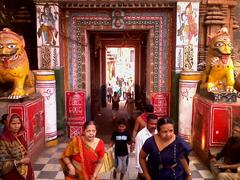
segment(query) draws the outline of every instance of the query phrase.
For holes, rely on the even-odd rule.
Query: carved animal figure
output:
[[[7,89],[6,90],[11,93],[7,93],[8,98],[13,99],[17,99],[35,92],[35,87],[34,76],[30,70],[29,67],[29,63],[28,58],[26,52],[24,48],[25,46],[25,42],[22,36],[20,36],[14,32],[7,28],[4,28],[0,33],[0,78],[1,88],[4,87],[10,87],[10,89],[11,90]]]
[[[222,28],[219,32],[212,36],[210,41],[209,44],[209,48],[206,57],[206,69],[203,71],[201,79],[201,84],[200,88],[206,88],[209,92],[213,92],[224,91],[234,92],[234,69],[233,62],[231,56],[232,50],[232,46],[230,38],[228,32],[226,28]]]

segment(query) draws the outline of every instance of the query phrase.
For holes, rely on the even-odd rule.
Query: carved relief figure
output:
[[[32,73],[29,69],[29,63],[28,58],[26,52],[24,48],[25,46],[25,42],[22,36],[20,36],[14,32],[7,28],[4,28],[0,33],[0,83],[4,85],[0,86],[1,90],[5,90],[9,91],[5,94],[11,99],[17,99],[35,92],[34,83],[34,77]],[[11,90],[12,87],[12,92]]]
[[[40,14],[39,19],[40,26],[38,30],[38,36],[41,37],[42,35],[43,44],[48,45],[55,45],[56,43],[55,37],[56,38],[58,34],[58,33],[55,27],[55,22],[57,19],[57,17],[56,12],[54,16],[52,12],[51,11],[51,7],[47,4],[46,4],[43,9],[43,13],[39,8],[38,13]]]
[[[232,51],[232,46],[230,38],[228,32],[227,28],[222,28],[220,31],[211,37],[210,38],[208,51],[206,55],[206,68],[203,72],[201,81],[202,81],[200,88],[205,88],[210,92],[222,91],[226,91],[233,92],[234,90],[234,69],[233,62],[231,57]]]

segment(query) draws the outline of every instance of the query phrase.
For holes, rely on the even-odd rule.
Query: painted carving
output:
[[[197,18],[198,18],[196,13],[194,12],[192,3],[191,2],[185,7],[184,11],[181,14],[178,12],[178,16],[180,25],[179,29],[177,31],[177,36],[179,36],[181,41],[188,40],[190,43],[195,36],[196,38],[198,33],[197,22]],[[178,11],[181,11],[179,8],[182,8],[179,6],[178,5]]]
[[[38,9],[38,14],[40,14],[38,17],[39,22],[40,26],[37,33],[38,33],[38,37],[41,37],[42,39],[42,44],[47,45],[56,45],[56,39],[58,35],[58,32],[55,26],[55,23],[57,19],[57,14],[59,13],[55,11],[54,13],[51,12],[51,8],[47,3],[43,8],[43,12],[41,12],[41,9]]]
[[[210,92],[216,92],[225,91],[234,92],[234,69],[233,62],[231,57],[232,51],[232,46],[230,38],[228,32],[227,28],[222,28],[219,32],[214,35],[210,37],[209,46],[209,48],[206,57],[206,68],[203,72],[201,81],[202,81],[200,88],[205,88]]]
[[[24,48],[25,46],[25,42],[23,37],[19,35],[7,28],[4,28],[0,33],[0,83],[5,84],[0,86],[2,91],[5,91],[4,96],[8,96],[9,99],[17,99],[35,92],[34,76],[30,70],[28,58],[26,52]]]
[[[115,29],[124,29],[124,12],[120,10],[114,10],[112,13],[112,28]]]
[[[181,1],[177,2],[177,14],[176,23],[177,27],[176,34],[176,54],[178,55],[176,58],[176,70],[192,71],[196,71],[197,69],[198,55],[198,29],[199,19],[199,2],[179,2]]]

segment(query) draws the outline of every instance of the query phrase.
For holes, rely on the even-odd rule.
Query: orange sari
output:
[[[85,144],[83,138],[79,136],[76,137],[75,136],[67,146],[61,158],[61,162],[63,169],[66,169],[66,166],[64,162],[63,163],[63,158],[67,157],[70,159],[76,170],[77,177],[76,178],[66,177],[66,180],[90,180],[90,178],[93,174],[99,159],[103,158],[104,154],[104,142],[100,139],[95,149],[92,149],[89,145]]]

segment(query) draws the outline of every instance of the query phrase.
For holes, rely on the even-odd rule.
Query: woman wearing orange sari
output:
[[[32,170],[30,159],[27,154],[27,144],[24,138],[24,128],[22,122],[20,118],[17,114],[13,114],[7,121],[5,125],[3,133],[0,138],[0,177],[4,180],[34,180],[34,176],[33,169]]]
[[[97,176],[102,165],[104,153],[104,143],[101,139],[97,138],[96,137],[96,126],[93,121],[88,121],[84,124],[83,131],[83,136],[77,136],[73,138],[67,146],[61,158],[61,164],[67,180],[98,180]]]

